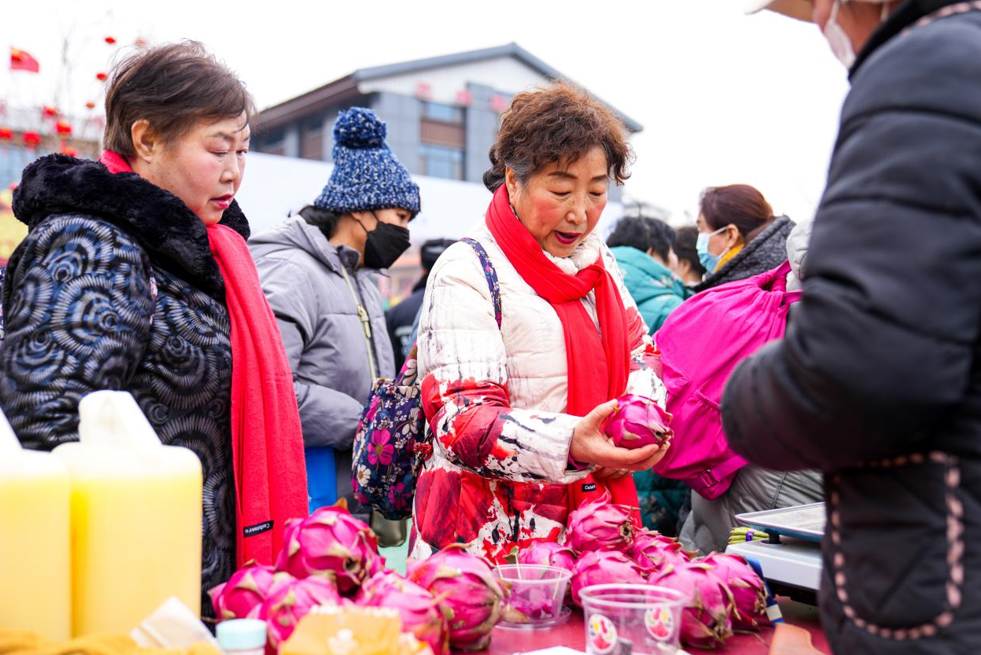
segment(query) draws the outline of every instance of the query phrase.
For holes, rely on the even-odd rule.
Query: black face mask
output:
[[[364,260],[364,264],[367,268],[378,269],[388,269],[410,246],[410,231],[406,228],[383,222],[379,220],[374,230],[367,233]]]

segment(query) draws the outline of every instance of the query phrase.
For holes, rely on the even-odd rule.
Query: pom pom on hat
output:
[[[387,130],[386,124],[377,117],[373,111],[359,107],[354,107],[348,111],[340,113],[333,131],[335,142],[342,147],[358,149],[377,148],[384,147]]]
[[[313,204],[320,208],[340,214],[378,209],[401,208],[408,210],[414,215],[420,211],[419,190],[408,171],[398,160],[385,141],[387,131],[385,123],[370,109],[355,107],[338,115],[333,132],[336,143],[332,149],[334,168],[327,184]]]

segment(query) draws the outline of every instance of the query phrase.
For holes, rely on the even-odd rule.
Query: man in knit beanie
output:
[[[378,271],[390,267],[410,245],[408,223],[420,210],[419,188],[385,142],[386,126],[371,110],[356,107],[340,114],[334,127],[334,170],[319,197],[276,229],[253,238],[250,244],[264,291],[277,318],[293,373],[305,444],[308,450],[308,474],[311,496],[325,504],[345,496],[353,513],[367,518],[368,510],[355,503],[352,494],[352,446],[359,419],[375,378],[395,376],[393,350],[388,335],[382,299],[374,280]],[[316,464],[325,453],[334,459],[334,467]]]

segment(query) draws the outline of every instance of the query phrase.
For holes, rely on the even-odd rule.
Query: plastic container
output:
[[[257,619],[235,619],[223,621],[216,626],[216,635],[219,646],[225,655],[263,655],[267,639],[267,627],[265,622]]]
[[[591,655],[608,655],[612,653],[630,652],[634,655],[664,655],[678,652],[682,615],[687,599],[681,592],[651,585],[629,584],[606,584],[586,587],[580,591],[586,634],[586,651]]]
[[[67,464],[71,477],[72,583],[73,635],[78,636],[100,632],[127,633],[174,595],[195,614],[200,616],[201,590],[202,473],[199,458],[188,448],[163,446],[132,396],[126,392],[98,391],[83,397],[79,406],[79,442],[60,445],[52,452]]]
[[[0,627],[32,632],[54,641],[65,641],[71,636],[70,509],[70,487],[68,467],[52,454],[23,449],[4,416],[0,411]]]
[[[547,628],[566,622],[572,610],[563,607],[567,587],[571,578],[571,572],[561,568],[541,565],[512,564],[498,566],[494,571],[494,576],[511,584],[510,593],[505,603],[503,620],[497,625],[504,627],[526,629]]]

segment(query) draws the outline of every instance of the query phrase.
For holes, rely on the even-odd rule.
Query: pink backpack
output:
[[[654,467],[654,472],[664,477],[684,481],[703,497],[714,500],[729,488],[736,474],[747,462],[730,450],[722,426],[720,404],[725,382],[737,364],[768,342],[784,336],[789,306],[800,298],[800,292],[786,292],[786,277],[790,270],[789,262],[775,269],[753,277],[725,284],[698,294],[673,311],[655,336],[656,347],[660,352],[661,376],[667,391],[667,411],[673,415],[671,426],[675,435],[666,456]]]

